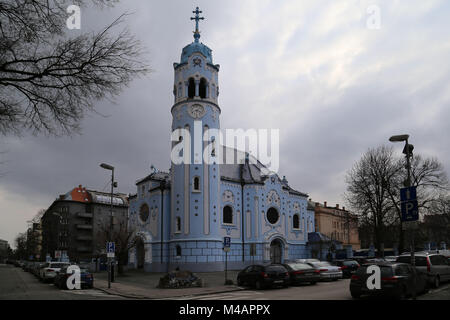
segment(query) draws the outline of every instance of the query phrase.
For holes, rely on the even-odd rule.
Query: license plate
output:
[[[274,283],[281,283],[284,281],[282,280],[278,280],[274,281]]]

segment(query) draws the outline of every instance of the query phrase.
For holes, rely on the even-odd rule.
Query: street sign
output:
[[[107,242],[107,247],[106,249],[107,253],[107,257],[110,258],[114,258],[115,256],[115,243],[113,242]]]
[[[404,222],[412,221],[416,221],[419,219],[418,206],[416,191],[416,187],[408,187],[400,189],[401,211],[402,216],[401,220]]]
[[[403,188],[400,189],[400,198],[401,202],[415,200],[417,200],[417,195],[416,188],[414,185],[413,187],[409,187]]]
[[[224,248],[228,248],[227,247],[229,248],[231,245],[231,238],[229,237],[224,237],[224,241],[223,244]]]
[[[225,247],[223,248],[224,252],[230,252],[231,248],[229,247]]]

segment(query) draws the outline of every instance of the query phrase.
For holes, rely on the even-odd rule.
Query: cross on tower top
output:
[[[194,32],[194,36],[195,42],[199,42],[200,34],[199,30],[198,25],[199,20],[204,20],[204,17],[200,17],[199,14],[203,12],[199,10],[199,7],[196,7],[196,10],[192,12],[195,13],[195,17],[192,17],[189,19],[197,21],[196,22],[196,28]]]

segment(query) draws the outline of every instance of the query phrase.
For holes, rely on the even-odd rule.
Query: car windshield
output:
[[[267,266],[266,269],[266,271],[275,272],[286,272],[286,269],[282,266]]]
[[[343,265],[348,266],[356,265],[359,264],[355,261],[345,261],[344,260]]]
[[[302,270],[311,269],[311,266],[307,264],[299,263],[289,263],[288,266],[294,270]]]
[[[415,256],[415,265],[418,266],[427,266],[427,258],[424,256]],[[405,263],[411,263],[411,256],[407,255],[402,256],[398,257],[396,261],[398,262]]]

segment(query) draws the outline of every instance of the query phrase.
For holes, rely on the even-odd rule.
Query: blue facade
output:
[[[136,182],[137,194],[130,199],[130,226],[140,239],[140,244],[130,251],[129,261],[131,267],[141,267],[149,271],[168,271],[177,267],[194,271],[224,271],[225,253],[222,249],[224,236],[231,236],[231,250],[227,255],[229,269],[238,269],[255,262],[282,262],[311,256],[307,244],[309,232],[314,232],[314,213],[307,208],[307,195],[291,188],[286,181],[275,174],[266,177],[262,172],[263,165],[258,162],[252,162],[244,152],[231,150],[241,161],[234,164],[222,164],[221,157],[229,149],[216,144],[219,137],[210,129],[220,129],[220,108],[218,104],[219,86],[218,77],[219,65],[214,65],[211,49],[199,42],[198,27],[194,35],[195,41],[184,48],[179,63],[174,63],[174,104],[171,109],[172,119],[172,153],[185,161],[176,163],[172,161],[169,173],[155,172]],[[186,144],[189,139],[193,140],[188,149]]]

